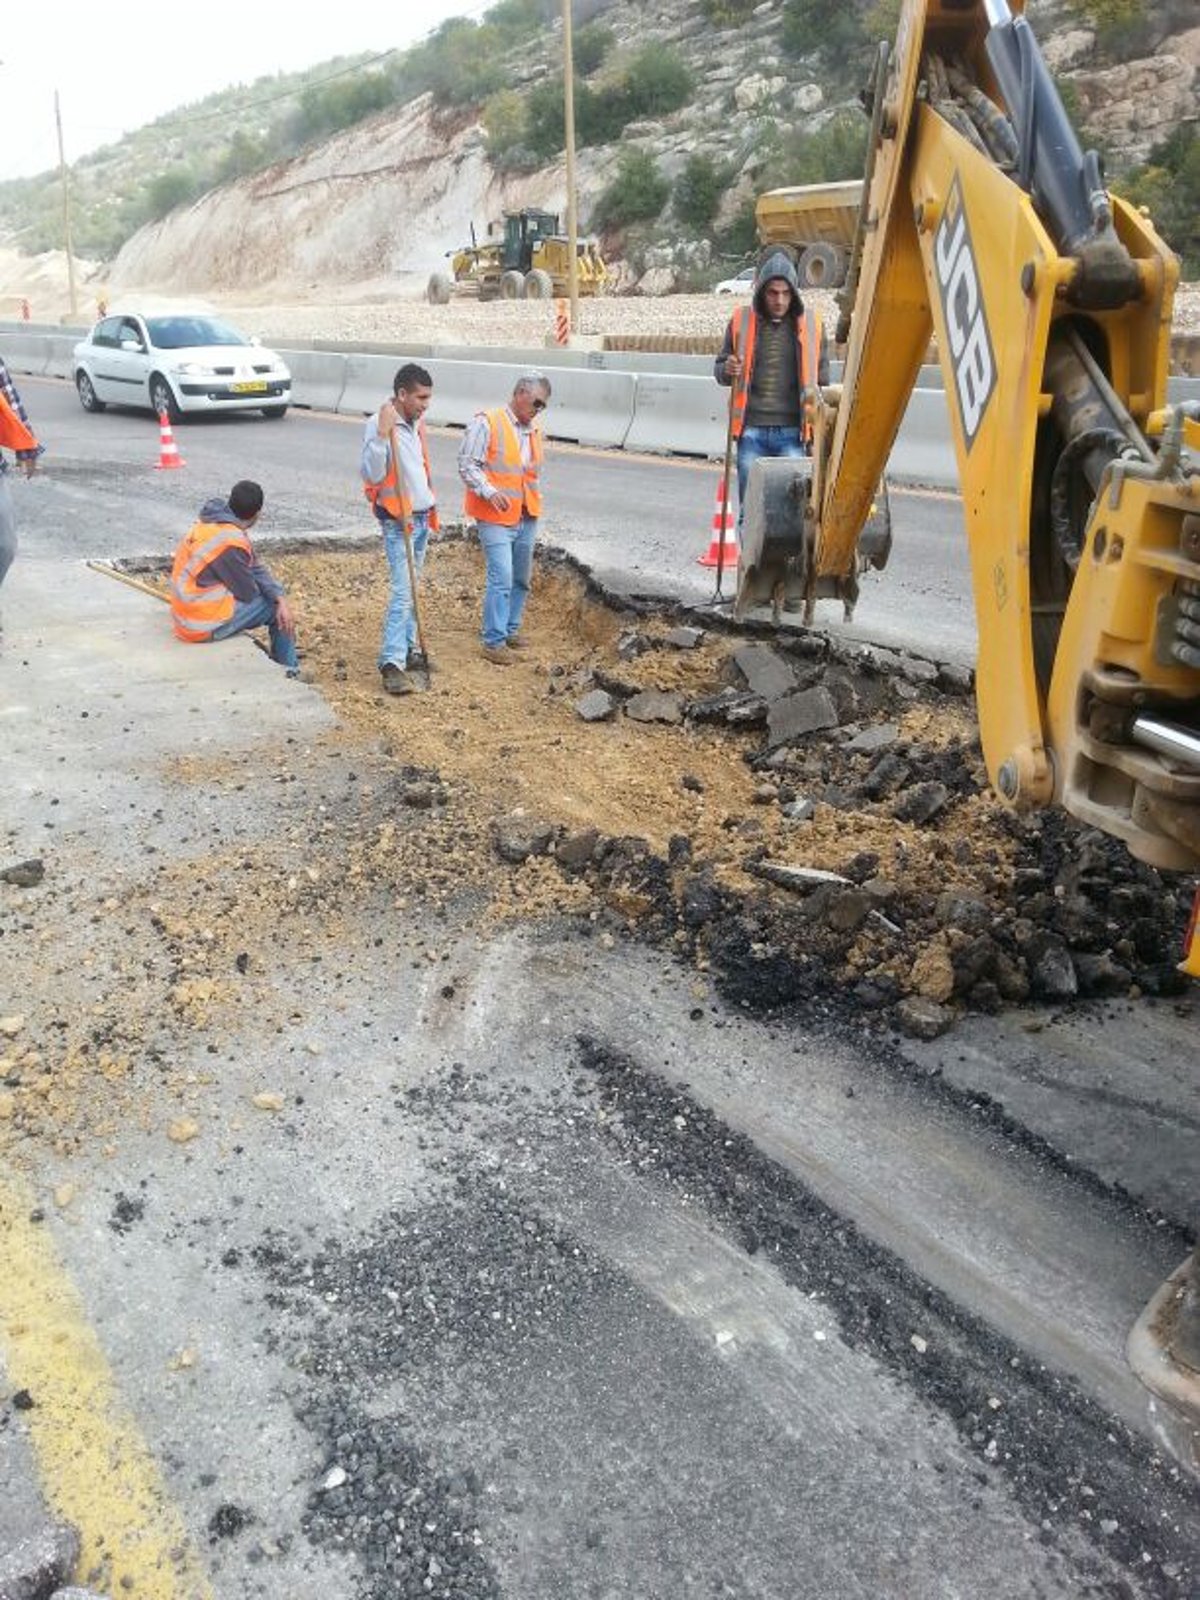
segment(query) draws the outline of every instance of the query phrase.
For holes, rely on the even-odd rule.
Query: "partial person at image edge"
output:
[[[213,498],[204,503],[197,521],[176,550],[171,577],[170,604],[175,636],[188,643],[204,643],[225,639],[261,625],[269,628],[271,658],[294,676],[298,673],[294,620],[280,583],[258,557],[248,534],[258,519],[265,499],[261,485],[247,479],[235,483],[227,499]]]
[[[428,672],[432,666],[419,647],[416,619],[417,604],[411,588],[405,544],[407,533],[416,581],[420,583],[430,535],[440,527],[432,481],[424,416],[432,395],[432,378],[427,370],[413,362],[399,367],[393,379],[393,396],[365,422],[360,468],[364,491],[383,534],[390,576],[390,595],[384,621],[378,665],[386,693],[404,695],[417,687],[409,672]]]
[[[518,378],[508,405],[477,413],[467,428],[458,458],[458,471],[466,487],[464,510],[475,521],[486,564],[482,622],[482,655],[494,665],[507,665],[511,659],[507,652],[525,645],[519,634],[530,587],[537,527],[542,508],[541,487],[542,433],[535,423],[550,401],[551,384],[542,373],[527,373]]]
[[[804,405],[804,388],[828,382],[828,359],[821,319],[802,305],[795,266],[785,249],[770,250],[760,265],[751,303],[735,311],[727,327],[723,346],[714,363],[714,378],[724,386],[732,386],[732,435],[737,443],[737,471],[739,503],[738,534],[740,542],[749,477],[754,461],[764,458],[800,457],[811,452],[812,427]]]
[[[33,433],[19,394],[12,380],[5,362],[0,357],[0,585],[15,557],[17,546],[16,518],[7,478],[9,467],[2,450],[11,448],[28,478],[33,475],[39,455],[45,450]]]

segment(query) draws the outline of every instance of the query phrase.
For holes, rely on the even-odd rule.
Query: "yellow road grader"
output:
[[[448,254],[451,272],[434,272],[427,286],[427,300],[432,304],[447,304],[455,294],[486,300],[501,299],[544,300],[569,294],[569,243],[556,214],[531,208],[504,215],[502,233],[493,237],[493,225],[485,242],[477,243],[472,227],[472,243]],[[598,295],[607,285],[608,273],[595,241],[578,241],[577,252],[578,294]]]

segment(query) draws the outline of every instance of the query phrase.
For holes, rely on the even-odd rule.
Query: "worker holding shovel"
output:
[[[385,692],[398,695],[410,693],[419,685],[413,674],[421,674],[426,685],[431,667],[422,632],[418,588],[430,534],[439,527],[423,417],[432,396],[432,379],[428,371],[414,363],[406,363],[395,373],[392,395],[366,423],[361,454],[361,472],[365,492],[383,533],[391,580],[390,597],[384,623],[379,665]]]

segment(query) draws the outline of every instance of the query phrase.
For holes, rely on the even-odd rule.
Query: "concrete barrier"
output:
[[[548,437],[594,446],[621,447],[633,418],[637,379],[631,374],[590,372],[582,369],[561,368],[547,374],[552,386],[552,399],[543,424]],[[429,369],[434,381],[433,396],[427,416],[433,424],[465,426],[476,412],[505,403],[517,378],[530,369],[526,363],[484,363],[430,360]]]
[[[74,349],[79,340],[73,335],[51,335],[46,338],[47,355],[43,375],[72,379],[74,375]]]
[[[49,335],[30,333],[19,329],[3,333],[2,353],[9,369],[15,374],[44,375],[49,354]]]
[[[942,390],[914,389],[888,462],[887,473],[893,481],[921,484],[950,489],[958,487],[958,475],[945,394]]]
[[[394,356],[350,354],[344,357],[344,385],[336,410],[343,413],[365,415],[378,409],[384,399],[392,393],[393,380],[398,364]]]
[[[675,452],[710,458],[720,457],[724,452],[728,417],[728,391],[717,384],[710,373],[707,377],[637,375],[636,410],[624,444],[627,449],[663,453]]]
[[[301,350],[282,350],[281,354],[289,367],[293,378],[292,403],[303,407],[335,411],[339,409],[346,380],[346,358],[338,354]]]

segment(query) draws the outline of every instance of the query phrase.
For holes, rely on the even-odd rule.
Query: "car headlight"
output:
[[[177,365],[172,369],[175,374],[182,377],[215,377],[215,371],[213,367],[193,362],[186,362]]]

